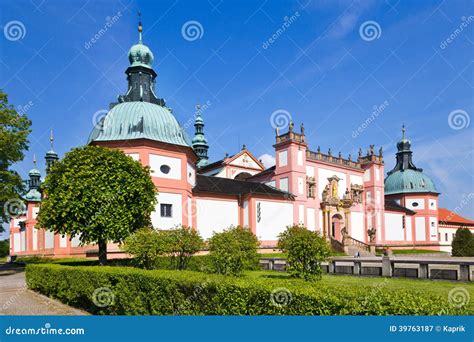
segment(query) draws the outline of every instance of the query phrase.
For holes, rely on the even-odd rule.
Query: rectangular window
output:
[[[161,217],[172,217],[172,204],[160,204],[160,209]]]
[[[445,241],[448,241],[448,233],[445,233]]]
[[[288,164],[287,150],[285,150],[278,153],[279,160],[279,165],[280,167],[287,166]]]

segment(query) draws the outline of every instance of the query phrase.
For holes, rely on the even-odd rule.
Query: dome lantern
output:
[[[384,190],[386,195],[406,193],[438,193],[432,180],[427,175],[423,173],[423,169],[416,167],[412,160],[411,142],[405,137],[406,125],[402,125],[402,139],[397,143],[396,164],[392,170],[388,172],[384,182]]]

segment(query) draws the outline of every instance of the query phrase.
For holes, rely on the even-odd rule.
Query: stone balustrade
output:
[[[361,276],[407,277],[408,278],[433,279],[440,279],[462,281],[474,281],[474,258],[451,258],[441,257],[437,258],[409,257],[363,257],[359,258],[347,257],[333,257],[327,262],[323,263],[323,272],[330,274],[341,274]],[[260,263],[262,269],[267,270],[285,271],[287,262],[285,258],[261,258]]]

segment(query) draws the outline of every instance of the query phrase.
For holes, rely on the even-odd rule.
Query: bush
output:
[[[209,257],[213,273],[229,275],[240,275],[246,269],[254,269],[258,267],[260,257],[257,251],[259,246],[259,242],[256,236],[247,228],[239,226],[229,228],[220,233],[216,233],[209,239]]]
[[[9,255],[9,239],[0,241],[0,258],[1,258],[5,257]]]
[[[139,267],[147,269],[155,268],[158,258],[163,255],[169,252],[170,246],[169,238],[165,231],[156,231],[151,228],[143,228],[133,233],[125,239],[123,246],[123,250],[129,254],[134,256],[134,259]]]
[[[326,260],[331,254],[330,248],[325,239],[316,232],[311,231],[302,225],[290,226],[279,235],[278,248],[287,254],[287,260],[288,264],[287,269],[288,273],[293,277],[300,278],[307,280],[315,280],[320,278],[322,273],[321,263]]]
[[[124,315],[326,315],[456,315],[468,313],[465,307],[457,308],[449,303],[447,297],[414,290],[400,290],[394,291],[384,287],[369,286],[363,287],[333,286],[318,284],[317,286],[294,280],[269,279],[242,277],[238,278],[187,271],[149,271],[125,267],[67,266],[52,264],[31,264],[26,267],[26,279],[29,288],[73,306],[84,309],[93,314]]]
[[[169,247],[169,254],[173,268],[180,270],[186,269],[192,256],[196,253],[204,248],[204,244],[203,240],[197,231],[192,228],[183,225],[168,231]]]
[[[460,227],[456,232],[452,242],[452,255],[454,256],[463,257],[474,256],[474,236],[468,228],[464,228]]]

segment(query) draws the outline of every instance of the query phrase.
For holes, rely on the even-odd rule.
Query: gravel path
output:
[[[9,264],[4,263],[0,263],[0,315],[84,315],[88,313],[68,306],[27,289],[25,282],[25,275],[24,268]]]

